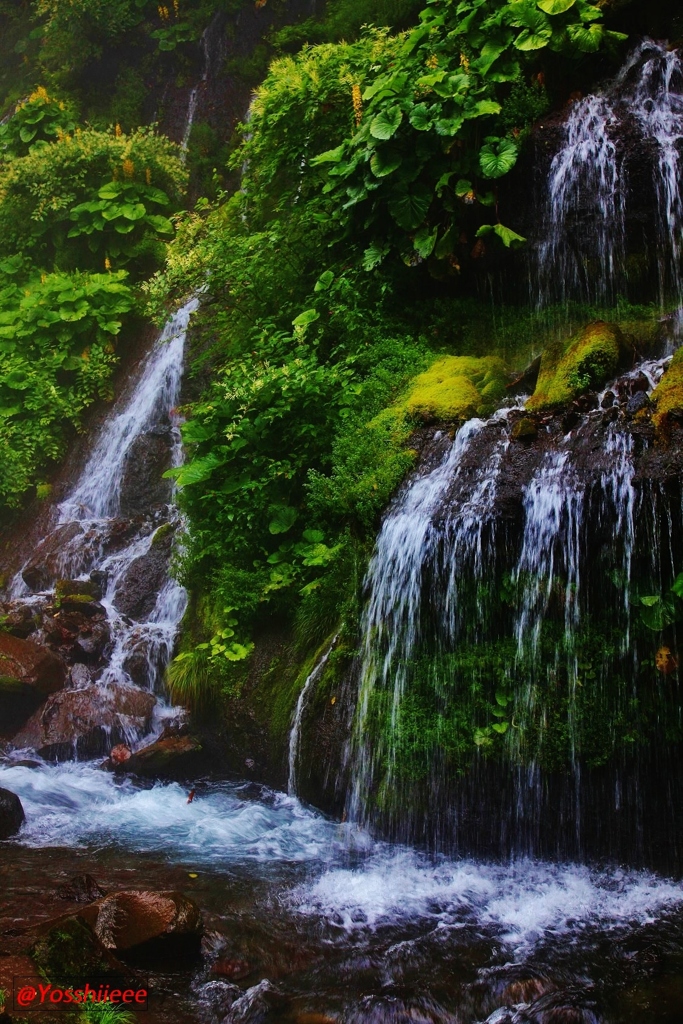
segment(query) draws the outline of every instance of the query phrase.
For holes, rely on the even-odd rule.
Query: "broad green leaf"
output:
[[[161,215],[155,214],[146,216],[145,222],[151,226],[160,234],[169,235],[174,233],[174,225],[169,219]]]
[[[418,231],[414,238],[414,248],[418,255],[424,259],[428,258],[433,252],[437,236],[438,228],[436,227],[431,230],[425,226]]]
[[[576,0],[537,0],[537,5],[545,14],[554,15],[563,13],[570,9],[576,2]]]
[[[683,598],[683,573],[680,573],[676,578],[670,590],[679,598]]]
[[[515,165],[518,155],[518,148],[511,140],[503,138],[497,139],[490,137],[480,150],[479,159],[481,170],[486,178],[498,178],[508,173]]]
[[[269,532],[274,535],[282,534],[288,532],[294,524],[298,516],[297,510],[288,506],[274,506],[271,510],[272,518],[269,524]]]
[[[649,595],[647,596],[640,596],[640,602],[642,606],[649,607],[653,607],[660,603],[661,599],[659,595]]]
[[[310,162],[311,166],[317,166],[324,163],[339,163],[343,158],[344,152],[346,147],[346,143],[342,143],[337,147],[331,150],[326,151],[311,159]]]
[[[506,720],[505,722],[495,723],[492,724],[492,728],[495,732],[499,734],[503,734],[507,731],[508,727],[508,723]]]
[[[324,534],[322,531],[313,529],[308,529],[303,532],[303,539],[311,544],[320,544],[324,539]]]
[[[382,140],[387,140],[393,137],[401,123],[403,118],[402,110],[397,106],[393,106],[379,112],[372,120],[370,124],[370,132],[373,137]]]
[[[599,49],[603,39],[605,31],[603,25],[594,23],[589,25],[577,25],[579,24],[568,25],[566,29],[570,41],[582,52],[595,52]]]
[[[449,228],[438,241],[434,250],[434,254],[437,259],[442,259],[452,254],[455,244],[456,234],[453,228]]]
[[[412,127],[419,131],[428,131],[433,125],[433,121],[429,109],[425,103],[419,103],[414,106],[411,111],[409,116],[409,120]]]
[[[121,194],[123,187],[121,183],[114,181],[112,181],[107,183],[99,189],[98,196],[102,199],[113,199],[118,198]]]
[[[459,116],[448,119],[440,119],[436,121],[435,126],[437,133],[442,136],[452,137],[456,134],[462,125],[464,120],[463,116]]]
[[[319,319],[320,315],[319,311],[315,309],[308,309],[300,314],[292,321],[292,325],[296,328],[304,329]]]
[[[383,261],[389,250],[389,244],[371,243],[364,252],[363,257],[363,267],[365,271],[371,271]]]
[[[389,212],[399,226],[407,230],[412,230],[420,226],[430,207],[433,195],[432,191],[424,184],[418,182],[411,191],[406,188],[396,192],[388,202]]]
[[[317,292],[328,290],[334,279],[334,273],[330,270],[323,271],[323,273],[315,284],[314,291]]]
[[[134,204],[125,204],[120,207],[121,215],[127,219],[133,221],[139,220],[146,215],[146,209],[143,203],[138,203]]]
[[[498,236],[507,248],[514,244],[521,244],[526,241],[526,238],[518,234],[511,229],[506,227],[500,223],[493,225],[484,225],[479,228],[476,233],[476,237],[480,238],[492,233]]]
[[[477,102],[473,107],[465,111],[465,118],[470,118],[497,114],[501,112],[502,108],[500,104],[489,99],[485,99]]]
[[[385,177],[394,172],[402,164],[402,157],[396,152],[392,152],[386,147],[381,147],[374,152],[370,162],[371,170],[376,177]]]
[[[211,454],[201,458],[190,462],[176,469],[168,470],[163,475],[168,478],[175,478],[177,485],[180,487],[190,486],[204,481],[208,479],[217,467],[221,465],[221,462],[215,455]]]

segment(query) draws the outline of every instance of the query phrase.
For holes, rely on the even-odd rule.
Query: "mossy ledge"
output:
[[[666,372],[652,394],[651,399],[656,408],[652,418],[657,429],[665,428],[672,420],[683,420],[683,348],[679,348],[675,354]]]
[[[633,351],[619,327],[604,321],[593,321],[565,342],[550,343],[543,351],[538,379],[534,393],[526,404],[529,411],[538,411],[566,404],[588,389],[600,387],[615,375],[620,366],[627,365],[633,357]]]
[[[427,422],[438,421],[463,421],[493,411],[504,395],[506,380],[505,363],[498,357],[443,356],[439,358],[423,373],[414,378],[407,396],[401,404],[406,413]]]

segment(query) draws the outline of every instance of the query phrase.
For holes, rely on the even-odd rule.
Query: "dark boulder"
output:
[[[52,980],[72,980],[89,976],[97,978],[113,974],[122,975],[125,971],[123,965],[116,959],[95,934],[89,921],[83,916],[89,908],[83,908],[83,911],[63,916],[42,925],[38,930],[38,936],[30,951],[33,961],[42,973]]]
[[[7,602],[0,605],[0,613],[4,617],[3,630],[11,635],[25,640],[38,629],[42,620],[42,611],[40,605],[30,605],[23,602]]]
[[[169,503],[171,496],[171,482],[163,477],[163,473],[170,467],[173,438],[170,426],[160,426],[140,435],[132,444],[127,457],[120,492],[120,505],[122,516],[132,516],[148,513],[152,507]]]
[[[102,587],[99,582],[91,579],[86,581],[81,580],[61,579],[56,582],[54,590],[55,598],[56,602],[60,605],[65,602],[72,601],[76,598],[81,599],[80,603],[84,603],[82,599],[89,601],[99,602],[103,596]]]
[[[17,833],[25,820],[25,814],[19,797],[14,793],[3,788],[0,788],[0,840],[9,838]]]
[[[134,687],[117,684],[101,687],[93,684],[76,690],[65,690],[49,698],[44,707],[34,714],[21,731],[13,737],[12,743],[15,748],[32,748],[49,761],[101,756],[117,744],[126,741],[132,735],[142,736],[149,731],[155,700],[154,695]]]
[[[172,539],[172,534],[167,534],[157,543],[153,543],[148,552],[133,561],[119,583],[115,596],[115,604],[120,613],[138,621],[147,619],[154,608],[158,594],[168,578],[168,569]]]

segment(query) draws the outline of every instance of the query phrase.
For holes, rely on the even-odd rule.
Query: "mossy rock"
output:
[[[91,601],[99,601],[102,596],[102,589],[99,583],[89,580],[59,579],[55,585],[55,598],[56,602],[61,603],[67,601],[71,603],[87,603]]]
[[[175,527],[171,522],[166,522],[159,527],[155,532],[152,538],[152,545],[155,546],[160,544],[168,537],[173,534]]]
[[[66,981],[81,977],[89,973],[96,977],[111,972],[112,960],[90,927],[77,915],[70,915],[47,924],[31,950],[31,956],[41,972],[53,982]]]
[[[600,387],[616,374],[620,366],[633,354],[619,327],[602,321],[595,321],[564,343],[560,342],[549,345],[542,354],[540,369],[535,391],[526,404],[529,410],[541,410],[565,404],[587,390]]]
[[[534,420],[528,417],[523,417],[514,424],[511,433],[513,439],[523,441],[532,441],[538,436],[538,427]]]
[[[506,372],[504,362],[498,357],[443,356],[436,360],[429,369],[414,379],[409,392],[403,403],[403,407],[408,414],[427,420],[460,421],[491,412],[505,395]]]
[[[683,348],[679,348],[675,354],[660,382],[651,395],[651,400],[655,407],[655,411],[652,418],[655,425],[658,429],[662,428],[671,420],[683,420]]]

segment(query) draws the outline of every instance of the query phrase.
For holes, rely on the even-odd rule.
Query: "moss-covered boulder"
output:
[[[683,348],[679,348],[675,354],[668,368],[660,382],[651,395],[651,400],[655,407],[655,411],[652,418],[654,423],[657,428],[665,427],[671,420],[683,421]]]
[[[504,396],[507,379],[503,361],[497,357],[444,356],[437,359],[429,369],[415,378],[403,405],[408,414],[427,420],[460,421],[491,412]]]
[[[586,390],[598,388],[605,384],[634,355],[619,326],[595,320],[565,342],[553,343],[544,350],[535,391],[526,404],[529,410],[540,410],[566,404]]]

